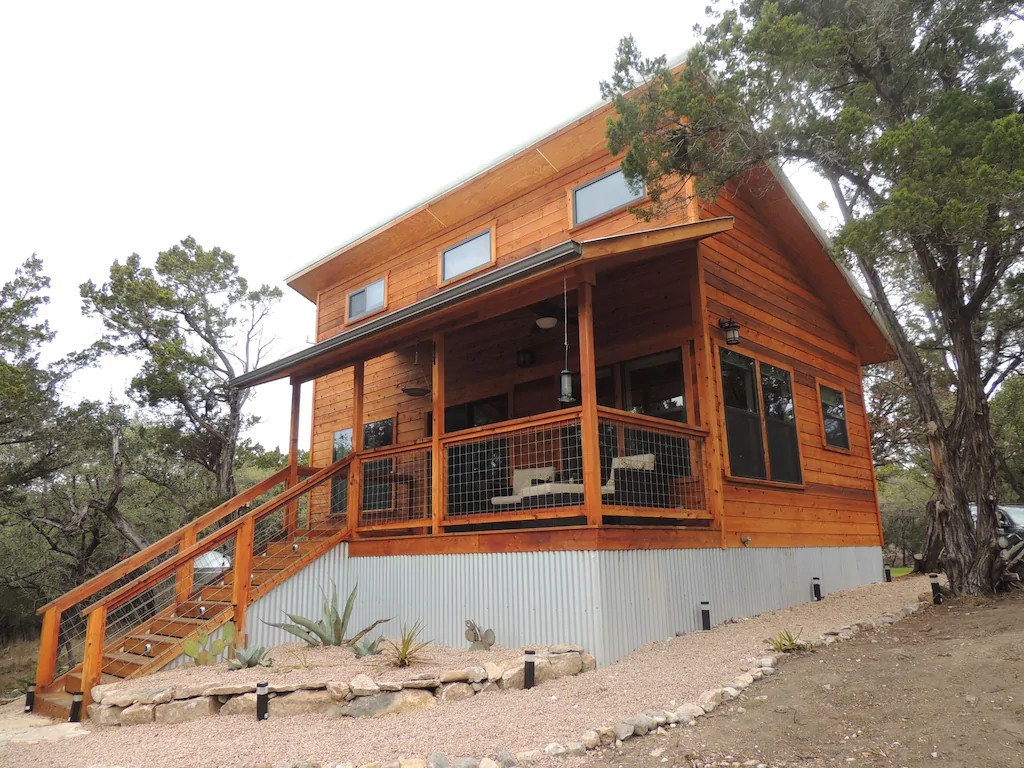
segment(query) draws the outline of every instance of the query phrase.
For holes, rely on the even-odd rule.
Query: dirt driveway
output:
[[[913,768],[925,767],[1020,768],[1024,765],[1024,591],[992,600],[956,600],[924,611],[895,625],[863,633],[850,640],[813,652],[786,658],[775,676],[755,684],[737,699],[691,727],[671,729],[665,735],[635,739],[589,763],[592,768],[667,768],[715,765],[803,768],[839,766]]]

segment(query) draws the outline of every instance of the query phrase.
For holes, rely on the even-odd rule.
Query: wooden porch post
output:
[[[362,501],[362,467],[358,454],[364,449],[363,409],[364,391],[364,362],[360,361],[353,365],[352,445],[352,450],[356,455],[349,469],[348,494],[348,527],[354,537],[359,518],[359,512]]]
[[[236,647],[245,648],[248,644],[246,633],[246,614],[251,592],[251,580],[253,571],[254,519],[249,515],[243,521],[236,535],[234,557],[232,567],[232,590],[233,618],[236,628]]]
[[[431,491],[432,535],[439,535],[442,531],[442,522],[447,501],[446,486],[446,460],[441,442],[445,423],[444,415],[445,407],[445,339],[442,331],[433,335],[432,392],[432,416]]]
[[[725,535],[722,452],[724,445],[718,419],[717,392],[714,375],[713,352],[714,347],[709,336],[710,318],[708,314],[704,270],[704,246],[698,242],[689,273],[691,313],[694,330],[694,362],[698,387],[698,410],[699,426],[708,429],[708,437],[704,446],[704,482],[708,508],[720,530],[720,546],[725,549],[726,543]]]
[[[91,703],[91,689],[101,681],[107,614],[107,609],[104,604],[89,613],[87,621],[81,678],[81,682],[83,698],[83,709]]]
[[[286,487],[290,488],[298,483],[298,449],[299,427],[301,396],[301,382],[293,379],[291,383],[292,389],[290,420],[289,447],[289,473]],[[296,502],[288,506],[288,514],[292,524],[292,531],[298,527],[298,503]],[[310,521],[307,516],[306,528],[310,528]]]
[[[52,607],[47,609],[43,616],[40,645],[35,681],[37,692],[42,692],[53,682],[56,670],[56,661],[59,649],[59,635],[61,612],[59,608]]]
[[[581,388],[581,423],[584,499],[587,511],[587,526],[600,526],[602,522],[601,476],[596,385],[596,357],[594,327],[593,292],[594,274],[582,276],[578,286],[579,349]]]

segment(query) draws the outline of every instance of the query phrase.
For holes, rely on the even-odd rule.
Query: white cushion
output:
[[[655,455],[651,453],[617,457],[612,458],[612,470],[617,468],[637,470],[644,470],[653,471],[655,467]]]
[[[544,467],[517,469],[513,470],[512,480],[513,494],[517,495],[521,495],[534,485],[534,480],[549,482],[554,479],[555,469],[552,465],[548,467]]]

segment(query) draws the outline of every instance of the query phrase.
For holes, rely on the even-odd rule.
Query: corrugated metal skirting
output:
[[[401,624],[423,620],[427,637],[440,644],[462,647],[466,618],[493,629],[501,646],[577,642],[593,653],[601,664],[613,663],[646,642],[700,629],[699,600],[710,599],[714,624],[811,600],[811,577],[821,576],[824,593],[882,580],[882,559],[879,547],[640,550],[464,554],[349,558],[344,542],[249,607],[247,625],[250,644],[275,645],[295,638],[264,623],[285,621],[284,612],[318,618],[322,609],[322,593],[337,585],[341,603],[358,583],[358,594],[351,625],[359,629],[378,618],[395,617],[383,631],[395,635]]]

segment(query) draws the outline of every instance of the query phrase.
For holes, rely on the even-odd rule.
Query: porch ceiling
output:
[[[527,257],[469,279],[426,298],[336,335],[304,350],[233,379],[232,386],[245,388],[287,377],[296,382],[304,382],[443,330],[460,326],[494,313],[497,306],[507,304],[502,311],[525,305],[546,297],[561,284],[561,276],[567,268],[590,266],[599,271],[633,260],[649,258],[666,250],[729,230],[733,225],[733,217],[721,217],[679,225],[579,242],[568,240]]]

